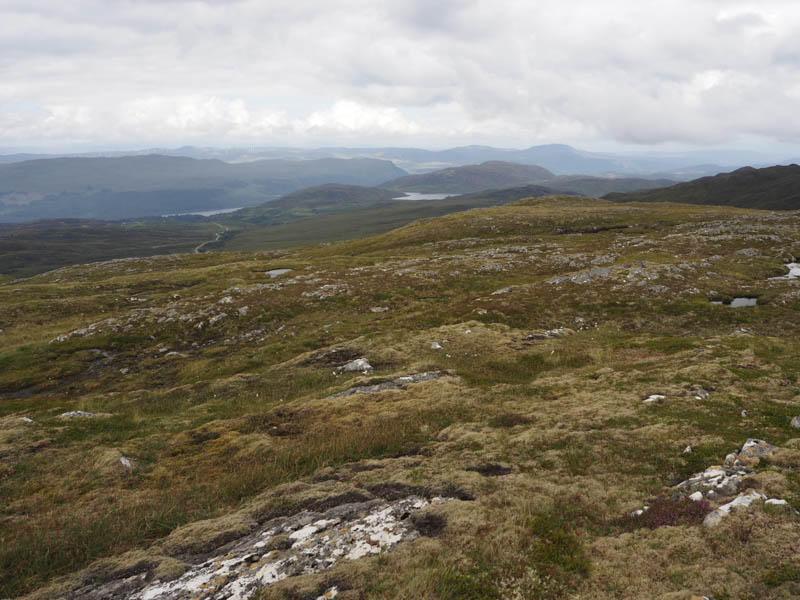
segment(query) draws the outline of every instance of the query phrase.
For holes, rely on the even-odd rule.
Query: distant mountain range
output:
[[[697,204],[720,205],[759,209],[780,210],[800,210],[800,166],[793,164],[788,166],[776,166],[759,169],[748,167],[710,177],[706,177],[660,189],[623,194],[617,193],[607,194],[605,198],[621,202],[673,202]]]
[[[671,185],[676,181],[664,179],[594,177],[582,175],[556,175],[547,169],[533,165],[523,165],[499,161],[488,161],[481,164],[447,168],[423,174],[408,175],[385,183],[379,187],[401,191],[429,193],[443,193],[466,194],[532,184],[547,187],[554,193],[571,193],[589,196],[601,196],[610,192],[629,192],[635,190],[655,188]]]
[[[710,150],[706,151],[621,153],[590,152],[562,144],[546,144],[523,149],[509,149],[486,146],[466,146],[440,150],[390,147],[378,148],[358,148],[336,147],[308,149],[279,147],[219,148],[186,146],[174,149],[158,148],[144,150],[99,152],[67,155],[23,154],[0,155],[0,164],[64,156],[97,157],[115,157],[157,154],[165,156],[213,159],[233,163],[249,162],[266,159],[307,160],[326,158],[373,158],[391,161],[411,174],[495,160],[540,166],[558,174],[614,175],[669,179],[683,181],[731,170],[746,165],[763,166],[795,162],[756,152]]]
[[[276,159],[234,164],[216,160],[149,155],[117,158],[62,158],[19,162],[0,166],[0,221],[17,222],[38,219],[66,218],[117,219],[191,211],[228,208],[253,205],[302,188],[328,183],[372,186],[407,173],[388,161],[370,158],[297,160]]]

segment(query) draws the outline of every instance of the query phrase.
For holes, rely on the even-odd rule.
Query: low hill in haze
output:
[[[0,221],[12,222],[58,218],[120,219],[142,216],[249,206],[306,187],[329,183],[371,186],[406,173],[391,162],[372,158],[299,160],[261,160],[247,163],[231,164],[216,160],[196,160],[191,158],[148,155],[111,158],[63,158],[27,161],[0,166]]]
[[[526,165],[500,161],[490,161],[479,164],[441,169],[423,174],[408,175],[382,184],[381,187],[401,191],[429,193],[456,193],[463,194],[516,187],[531,184],[548,187],[552,192],[562,192],[599,197],[611,192],[625,192],[669,185],[674,181],[666,179],[595,177],[587,175],[556,175],[547,169],[534,165]]]
[[[787,166],[776,166],[759,169],[748,167],[710,177],[706,177],[660,189],[624,194],[613,193],[606,196],[607,199],[619,202],[675,202],[696,204],[721,205],[749,208],[777,210],[793,210],[800,209],[800,166],[794,164]]]
[[[405,176],[383,183],[380,187],[399,191],[461,194],[493,189],[516,186],[554,177],[554,173],[535,165],[523,165],[500,161],[489,161],[476,165],[471,165],[443,169],[423,174]]]
[[[601,197],[609,193],[616,192],[624,193],[668,186],[674,184],[674,180],[666,179],[622,178],[597,177],[578,175],[563,175],[540,183],[558,191],[594,197]]]
[[[240,210],[227,216],[227,220],[231,220],[263,225],[279,223],[310,216],[360,208],[391,200],[397,196],[397,192],[384,189],[342,184],[326,184],[292,192],[276,200]]]

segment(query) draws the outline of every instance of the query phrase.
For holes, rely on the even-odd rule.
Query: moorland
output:
[[[397,598],[478,599],[523,598],[793,598],[800,594],[797,542],[800,531],[800,405],[800,288],[789,267],[800,257],[798,212],[659,202],[618,202],[560,194],[521,199],[499,193],[494,206],[459,205],[459,210],[413,220],[396,212],[379,235],[283,249],[231,251],[223,240],[222,251],[127,258],[69,266],[0,285],[0,596],[36,598]],[[312,223],[380,222],[381,198],[372,206],[280,224],[276,229]],[[439,204],[391,203],[391,211],[414,210]]]

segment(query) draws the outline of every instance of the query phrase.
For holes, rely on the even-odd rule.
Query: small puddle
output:
[[[720,300],[710,300],[711,304],[717,305],[721,305],[725,304],[733,308],[745,307],[749,307],[756,306],[758,302],[757,298],[751,297],[736,297],[728,304],[727,304]]]
[[[264,273],[267,275],[271,278],[275,278],[279,276],[287,273],[292,271],[292,269],[288,269],[284,268],[285,269],[275,269],[267,271]]]
[[[794,279],[800,278],[800,263],[789,263],[784,266],[789,269],[789,273],[783,276],[773,277],[769,279],[773,280]]]

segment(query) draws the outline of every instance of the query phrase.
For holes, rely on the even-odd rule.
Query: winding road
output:
[[[220,232],[216,233],[214,238],[206,241],[200,244],[194,248],[194,253],[198,254],[203,252],[203,248],[207,245],[219,241],[222,235],[230,229],[218,223],[212,223],[221,228]]]

